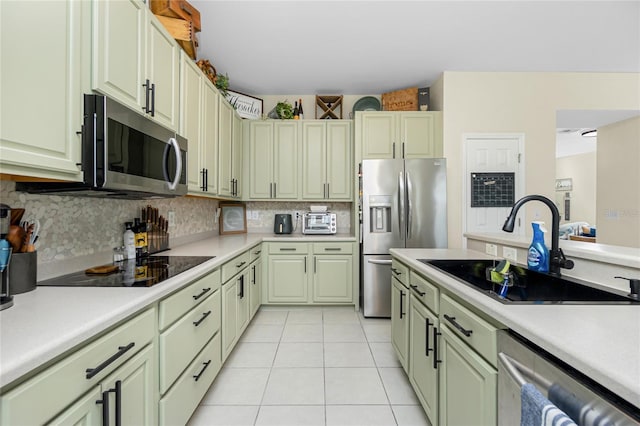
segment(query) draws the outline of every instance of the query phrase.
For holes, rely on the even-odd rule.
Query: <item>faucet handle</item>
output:
[[[620,276],[616,276],[613,278],[628,280],[629,282],[630,288],[630,292],[629,297],[631,297],[635,299],[640,299],[640,279],[628,278]]]

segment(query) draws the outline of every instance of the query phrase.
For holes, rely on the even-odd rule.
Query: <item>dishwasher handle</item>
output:
[[[393,261],[389,260],[380,260],[370,259],[369,258],[368,263],[382,265],[391,265]]]

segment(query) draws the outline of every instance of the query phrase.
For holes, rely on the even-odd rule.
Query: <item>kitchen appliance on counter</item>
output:
[[[292,215],[290,214],[276,214],[274,220],[274,234],[290,234],[293,232]]]
[[[391,159],[389,160],[363,160],[361,167],[361,244],[360,303],[365,317],[391,317],[391,259],[389,248],[446,248],[448,244],[447,237],[446,166],[446,159]]]
[[[302,230],[302,234],[336,234],[337,230],[337,217],[335,213],[327,212],[312,212],[308,212],[303,215]]]
[[[145,258],[125,260],[114,264],[118,266],[117,272],[102,274],[90,274],[85,271],[81,271],[38,282],[38,286],[92,287],[148,287],[153,286],[214,258],[215,256],[150,256]]]
[[[498,426],[508,426],[521,424],[521,416],[536,414],[529,409],[522,411],[522,401],[538,392],[551,403],[560,409],[578,425],[640,425],[640,412],[632,405],[595,382],[515,333],[508,330],[498,330]],[[529,388],[526,393],[521,391],[524,384],[532,384],[536,388]]]
[[[84,119],[82,129],[82,160],[81,167],[84,173],[83,182],[16,182],[16,190],[34,193],[52,193],[77,196],[93,196],[130,199],[163,198],[181,196],[187,193],[186,173],[187,169],[187,140],[144,116],[135,112],[111,99],[101,95],[84,95]]]

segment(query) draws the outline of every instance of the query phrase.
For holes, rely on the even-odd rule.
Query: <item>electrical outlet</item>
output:
[[[503,247],[502,251],[502,255],[504,258],[514,262],[517,262],[517,250],[516,248],[508,247]]]
[[[495,244],[491,244],[487,243],[485,247],[485,253],[490,255],[497,256],[497,247]]]
[[[170,227],[174,227],[175,225],[175,212],[173,211],[169,211],[168,214],[168,226]]]

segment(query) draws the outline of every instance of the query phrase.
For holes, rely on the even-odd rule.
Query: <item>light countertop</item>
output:
[[[560,359],[636,406],[640,408],[640,305],[505,305],[416,260],[419,259],[474,259],[491,257],[475,251],[460,249],[392,249],[391,253],[412,268],[438,283],[445,289]]]
[[[279,236],[272,234],[254,234],[250,233],[209,238],[175,247],[161,255],[182,256],[216,256],[214,258],[158,285],[147,288],[103,287],[38,287],[32,291],[14,296],[14,306],[0,312],[0,389],[35,369],[42,366],[74,349],[78,345],[133,315],[169,294],[184,286],[262,241],[356,241],[355,237],[345,234],[314,236],[295,235]]]

